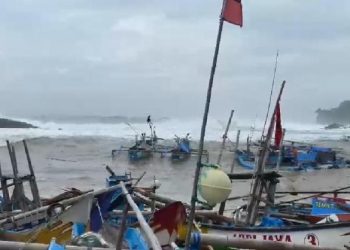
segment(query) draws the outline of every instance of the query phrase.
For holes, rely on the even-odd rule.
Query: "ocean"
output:
[[[108,119],[103,117],[71,117],[64,119],[60,118],[52,119],[26,119],[14,117],[4,117],[7,118],[26,122],[39,127],[36,129],[1,129],[0,138],[0,145],[4,145],[6,140],[17,141],[24,138],[26,139],[44,137],[55,138],[81,136],[98,136],[129,139],[134,139],[136,134],[149,133],[149,126],[146,122],[146,118],[136,118],[114,117]],[[350,134],[350,129],[336,129],[328,130],[324,129],[324,125],[289,122],[288,121],[281,124],[286,130],[285,140],[310,142],[316,140],[338,140]],[[184,136],[189,132],[193,140],[198,140],[200,136],[200,131],[202,122],[202,118],[186,118],[182,119],[176,118],[163,118],[154,122],[155,129],[158,137],[166,139],[172,139],[175,135]],[[241,138],[247,138],[248,135],[255,139],[260,139],[263,125],[263,121],[237,120],[233,119],[228,135],[229,139],[235,141],[237,130],[241,130]],[[226,125],[226,121],[220,120],[209,116],[205,139],[209,141],[221,141],[222,135]]]
[[[173,163],[167,158],[162,158],[156,154],[151,159],[135,163],[129,162],[126,154],[121,153],[114,160],[111,155],[112,149],[118,149],[122,146],[131,146],[134,141],[135,135],[144,132],[149,133],[149,128],[146,122],[139,121],[131,123],[127,120],[114,123],[92,120],[88,122],[66,121],[49,121],[14,118],[40,127],[36,129],[1,129],[0,138],[0,160],[3,174],[11,174],[12,170],[6,147],[4,147],[6,140],[10,140],[15,145],[20,174],[28,174],[28,168],[21,140],[26,139],[29,147],[41,196],[48,197],[62,192],[65,188],[74,187],[84,190],[95,189],[104,187],[107,174],[104,166],[109,165],[118,175],[129,171],[136,178],[147,172],[140,184],[142,186],[150,186],[156,178],[161,184],[158,193],[177,199],[189,202],[197,157],[194,156],[188,160],[180,163]],[[326,190],[345,186],[349,184],[350,169],[332,169],[301,173],[284,173],[278,188],[279,191],[286,191],[305,190],[309,191]],[[350,156],[350,143],[340,139],[348,134],[349,130],[325,130],[321,125],[313,124],[299,124],[286,122],[284,126],[287,130],[286,139],[298,141],[313,142],[326,146],[339,148],[345,156]],[[181,119],[170,118],[155,120],[154,124],[156,128],[157,136],[165,139],[164,143],[173,144],[174,135],[183,136],[190,133],[195,148],[200,135],[201,118]],[[208,122],[205,147],[210,153],[210,162],[215,163],[219,152],[220,144],[226,121],[221,121],[211,117]],[[247,122],[233,120],[229,135],[230,141],[235,141],[237,128],[241,130],[241,139],[243,147],[247,134],[257,139],[261,136],[261,126],[252,126]],[[234,181],[231,197],[248,194],[251,186],[251,180],[247,181]],[[221,165],[228,172],[233,160],[232,144],[228,141]],[[235,165],[235,172],[246,172],[243,168]]]

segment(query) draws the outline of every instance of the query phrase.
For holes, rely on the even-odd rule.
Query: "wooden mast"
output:
[[[266,183],[263,179],[262,175],[264,171],[265,165],[267,159],[269,148],[270,143],[274,128],[276,110],[281,98],[282,93],[286,82],[283,81],[276,103],[271,119],[266,138],[262,143],[262,146],[255,175],[255,179],[254,182],[250,201],[248,205],[247,212],[246,225],[254,225],[256,220],[257,212],[259,204],[261,200],[261,196]]]

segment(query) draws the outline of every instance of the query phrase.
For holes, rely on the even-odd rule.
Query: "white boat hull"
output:
[[[208,234],[225,235],[229,239],[241,239],[263,241],[269,241],[293,244],[323,247],[327,247],[344,248],[344,245],[350,245],[350,223],[334,223],[332,224],[313,225],[303,226],[295,226],[283,228],[263,228],[251,227],[247,228],[229,227],[212,226],[208,226]]]

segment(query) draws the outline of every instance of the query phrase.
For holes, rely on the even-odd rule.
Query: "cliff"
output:
[[[0,128],[38,128],[31,124],[23,122],[12,120],[8,119],[0,118]]]
[[[346,101],[341,102],[338,107],[329,109],[320,109],[316,110],[317,116],[317,122],[323,124],[337,123],[342,124],[350,124],[350,100],[346,100]]]

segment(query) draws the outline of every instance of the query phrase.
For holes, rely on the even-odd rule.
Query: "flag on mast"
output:
[[[276,108],[275,119],[275,146],[278,147],[279,147],[282,139],[282,130],[281,119],[280,104],[278,103]]]
[[[243,24],[243,17],[241,0],[224,0],[224,8],[222,14],[222,18],[226,21],[232,24],[239,25],[241,28]]]

